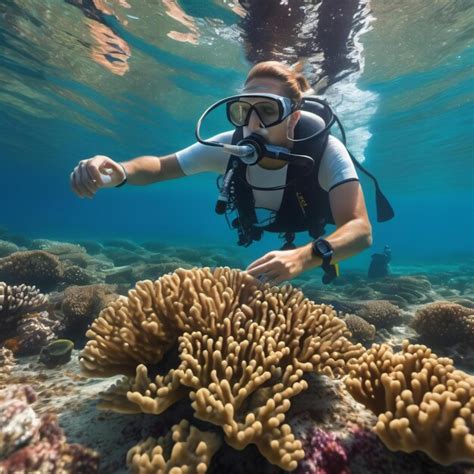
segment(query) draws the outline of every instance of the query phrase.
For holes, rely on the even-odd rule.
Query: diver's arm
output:
[[[141,156],[127,162],[120,163],[123,167],[127,176],[127,184],[138,185],[146,185],[161,181],[165,181],[178,178],[185,176],[179,164],[176,154],[172,154],[161,157],[153,156]]]
[[[372,230],[367,211],[361,186],[358,181],[352,181],[338,185],[329,192],[329,197],[331,210],[336,226],[336,230],[325,238],[333,247],[334,253],[330,263],[336,263],[357,254],[372,245]],[[322,262],[320,258],[312,255],[312,242],[301,248],[303,261],[305,259],[305,270],[321,265]]]
[[[141,156],[124,163],[119,163],[108,157],[103,155],[97,155],[88,159],[80,161],[73,171],[70,176],[71,187],[74,193],[80,197],[85,197],[92,198],[99,189],[116,187],[127,181],[127,183],[138,185],[145,185],[159,181],[163,181],[180,177],[185,175],[179,164],[176,153],[162,157],[152,156]]]
[[[337,229],[325,239],[333,246],[334,253],[331,263],[335,263],[358,253],[371,245],[372,239],[371,226],[367,214],[362,190],[358,181],[349,181],[334,187],[329,193],[331,209]],[[294,278],[303,272],[309,270],[322,264],[322,259],[312,254],[312,242],[303,246],[289,250],[281,250],[270,252],[250,264],[247,268],[248,273],[265,281],[275,284]]]

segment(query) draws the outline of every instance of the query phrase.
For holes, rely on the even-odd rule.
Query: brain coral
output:
[[[450,464],[456,462],[474,462],[474,377],[453,368],[452,359],[436,357],[428,347],[421,345],[411,345],[404,340],[402,352],[394,354],[387,345],[374,345],[354,363],[350,363],[351,367],[350,374],[346,381],[347,387],[356,400],[365,405],[379,416],[375,431],[389,449],[410,452],[417,450],[423,451],[440,464]]]
[[[58,257],[47,252],[39,250],[16,252],[4,258],[0,258],[0,278],[10,284],[19,284],[36,285],[44,291],[52,288],[59,282],[63,275],[63,267]]]
[[[427,305],[417,311],[411,325],[421,336],[427,343],[447,346],[460,342],[464,342],[474,346],[474,309],[468,308],[458,304],[447,302],[436,302]]]
[[[127,297],[121,297],[104,308],[87,333],[89,341],[81,354],[81,366],[86,373],[97,376],[124,374],[135,377],[121,383],[107,395],[104,407],[126,412],[161,413],[179,399],[189,396],[197,418],[222,427],[226,443],[239,450],[253,442],[268,460],[286,470],[294,469],[304,453],[284,418],[291,405],[290,399],[308,388],[303,376],[307,372],[318,372],[330,375],[344,375],[349,360],[362,354],[362,346],[351,344],[347,338],[350,332],[331,307],[311,302],[299,291],[289,286],[282,288],[264,286],[246,273],[226,268],[181,270],[154,281],[140,281]],[[150,368],[162,360],[167,351],[179,344],[179,364],[166,374],[149,377]]]

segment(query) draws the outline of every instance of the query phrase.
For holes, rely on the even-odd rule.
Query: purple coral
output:
[[[301,461],[297,471],[298,474],[349,474],[348,457],[343,445],[341,442],[333,433],[325,431],[315,426],[305,437],[303,443],[305,454],[305,458]]]

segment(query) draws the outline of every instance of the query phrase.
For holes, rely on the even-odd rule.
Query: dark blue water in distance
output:
[[[235,245],[236,235],[214,211],[216,198],[215,175],[205,174],[145,187],[128,186],[99,192],[94,199],[78,199],[71,191],[68,176],[79,160],[101,153],[122,161],[143,154],[164,155],[193,143],[195,122],[204,109],[219,98],[236,93],[254,59],[282,59],[292,63],[303,55],[307,58],[308,76],[315,85],[318,67],[326,72],[328,85],[319,92],[335,107],[347,130],[349,148],[375,174],[397,213],[389,223],[376,223],[373,184],[363,177],[364,190],[373,225],[374,247],[343,264],[342,268],[366,268],[372,253],[391,245],[394,264],[458,264],[473,258],[474,214],[472,31],[474,8],[467,2],[447,0],[434,4],[427,0],[397,2],[397,8],[376,0],[369,7],[362,1],[348,14],[350,30],[343,38],[324,38],[317,26],[328,19],[314,17],[310,2],[297,2],[304,15],[295,19],[294,30],[279,29],[273,37],[267,33],[264,12],[245,8],[237,2],[201,0],[162,3],[149,1],[107,2],[9,0],[0,4],[0,197],[2,204],[0,226],[27,237],[66,240],[124,238],[137,241],[158,240],[191,247],[205,245]],[[263,241],[241,251],[249,261],[282,244],[273,236],[266,235]],[[325,47],[326,62],[318,60],[320,49]],[[299,234],[296,243],[306,243],[307,235]]]

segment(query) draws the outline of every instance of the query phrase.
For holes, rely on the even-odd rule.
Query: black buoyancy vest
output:
[[[319,184],[318,177],[321,159],[328,141],[329,130],[311,139],[294,142],[292,153],[310,156],[314,161],[314,166],[309,173],[306,169],[293,164],[288,164],[286,183],[280,208],[276,213],[275,219],[268,225],[257,225],[257,221],[253,191],[246,178],[247,167],[239,158],[234,155],[230,157],[226,173],[232,168],[234,169],[232,178],[233,200],[238,216],[232,223],[233,227],[238,229],[240,236],[247,235],[239,244],[248,246],[253,240],[260,240],[263,231],[282,233],[292,233],[304,231],[308,231],[312,238],[316,238],[324,234],[325,223],[334,223],[329,204],[329,195]],[[322,130],[325,125],[324,120],[315,114],[303,111],[300,119],[295,129],[295,139],[311,136],[318,129]],[[233,133],[232,144],[236,143],[243,138],[243,132],[241,126]]]

